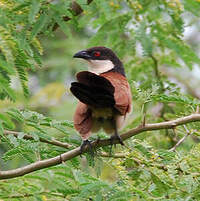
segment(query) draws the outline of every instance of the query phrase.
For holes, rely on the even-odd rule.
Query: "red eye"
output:
[[[101,53],[97,51],[98,52],[94,52],[94,56],[97,57],[98,57],[102,54]]]

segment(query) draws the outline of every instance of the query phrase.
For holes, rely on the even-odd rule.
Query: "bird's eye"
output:
[[[98,51],[96,51],[95,53],[94,51],[94,56],[97,57],[98,57],[102,54]]]

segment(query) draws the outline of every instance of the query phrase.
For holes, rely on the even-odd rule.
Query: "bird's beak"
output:
[[[76,54],[72,57],[77,58],[90,59],[91,57],[88,53],[87,51],[83,50],[84,51],[80,51],[76,53]]]

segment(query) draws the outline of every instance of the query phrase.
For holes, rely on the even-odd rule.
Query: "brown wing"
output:
[[[122,75],[118,73],[114,72],[107,72],[109,73],[104,73],[99,76],[101,76],[107,79],[111,82],[115,89],[114,96],[115,102],[115,108],[119,111],[121,115],[125,115],[127,113],[131,112],[132,103],[132,99],[130,87],[128,82],[126,78]]]
[[[80,134],[83,139],[88,139],[92,127],[92,123],[91,112],[86,104],[79,102],[76,109],[73,120],[74,120],[74,126],[75,128]]]

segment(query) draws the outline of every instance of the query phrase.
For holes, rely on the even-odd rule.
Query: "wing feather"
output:
[[[131,112],[132,106],[132,100],[130,87],[128,82],[126,78],[122,75],[118,73],[114,72],[106,72],[108,73],[104,73],[100,75],[105,78],[111,82],[111,83],[114,87],[115,91],[114,93],[115,105],[114,107],[119,111],[121,115],[125,115],[127,113]]]

